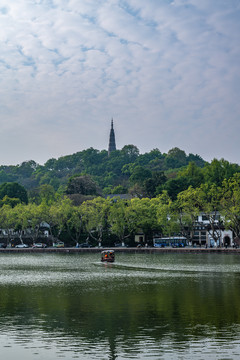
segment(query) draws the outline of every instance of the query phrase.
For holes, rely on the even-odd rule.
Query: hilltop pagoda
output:
[[[113,123],[113,118],[111,121],[111,127],[109,139],[108,154],[109,157],[111,153],[111,152],[116,150],[115,134],[114,132]]]

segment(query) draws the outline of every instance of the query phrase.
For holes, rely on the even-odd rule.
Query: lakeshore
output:
[[[73,247],[57,248],[52,247],[46,248],[16,248],[0,248],[0,253],[99,253],[104,250],[113,249],[117,253],[135,253],[139,254],[162,253],[209,253],[239,254],[240,256],[240,248],[234,248],[230,247],[226,248],[219,248],[191,247],[177,248],[167,247],[163,248],[147,247],[140,248],[132,247],[106,247],[98,248],[100,247],[88,248],[77,248]]]

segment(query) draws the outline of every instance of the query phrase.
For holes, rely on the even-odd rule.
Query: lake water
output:
[[[240,256],[232,254],[132,254],[116,253],[116,263],[106,264],[100,262],[100,254],[1,254],[0,256],[0,347],[1,359],[12,360],[19,358],[26,360],[84,359],[88,360],[97,359],[111,360],[118,359],[209,359],[240,359]]]

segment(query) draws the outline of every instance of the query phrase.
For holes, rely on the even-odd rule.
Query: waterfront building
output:
[[[201,245],[210,247],[223,246],[233,246],[233,232],[225,228],[223,224],[223,220],[219,213],[213,214],[211,215],[211,222],[208,215],[201,213],[197,217],[194,229],[193,240],[192,238],[193,245]],[[215,238],[217,234],[218,241],[214,240],[213,232],[215,232]]]
[[[160,240],[164,241],[164,246],[170,246],[173,242],[174,238],[181,240],[180,237],[184,235],[185,239],[184,244],[187,245],[209,247],[230,247],[234,245],[235,241],[233,231],[225,228],[224,224],[224,220],[219,213],[210,214],[201,213],[196,217],[194,225],[193,223],[190,229],[187,225],[181,234],[172,234],[167,238],[160,235],[156,234],[153,239],[153,244],[156,239],[161,242]]]

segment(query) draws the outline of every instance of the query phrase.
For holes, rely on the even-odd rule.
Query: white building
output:
[[[205,213],[201,213],[196,220],[196,223],[194,228],[193,245],[201,245],[210,247],[225,246],[233,246],[233,232],[230,230],[226,230],[223,225],[223,220],[222,222],[220,214],[212,215],[211,222],[209,218]]]

